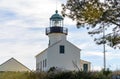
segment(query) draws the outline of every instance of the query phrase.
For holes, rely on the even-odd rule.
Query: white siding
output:
[[[53,67],[53,66],[56,67],[62,68],[66,70],[78,70],[76,69],[78,68],[74,67],[73,62],[78,66],[79,69],[80,67],[80,61],[79,63],[80,57],[80,49],[77,48],[69,42],[65,40],[64,40],[59,43],[49,48],[48,49],[49,53],[48,51],[48,68]],[[65,47],[65,53],[64,54],[60,54],[59,51],[59,47],[60,45],[64,45]]]
[[[50,46],[61,40],[66,40],[66,35],[61,33],[53,33],[48,35],[49,37]]]
[[[45,68],[45,60],[49,60],[47,58],[47,51],[42,51],[44,52],[40,52],[42,53],[36,56],[36,70],[39,71],[46,71],[47,70],[47,66]],[[47,65],[47,61],[46,64]]]

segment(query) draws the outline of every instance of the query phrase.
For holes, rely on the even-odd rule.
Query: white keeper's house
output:
[[[58,14],[58,12],[56,9],[56,13],[51,16],[50,19],[50,27],[46,28],[46,35],[48,35],[49,39],[49,43],[48,48],[47,48],[38,54],[36,56],[36,71],[47,71],[52,67],[59,68],[63,70],[72,70],[70,71],[76,70],[80,70],[89,71],[90,69],[90,67],[91,63],[87,61],[84,61],[80,59],[80,51],[82,50],[67,40],[68,29],[64,27],[63,26],[63,20],[64,20],[62,16]]]

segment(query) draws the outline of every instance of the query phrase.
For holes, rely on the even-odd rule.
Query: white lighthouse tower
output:
[[[63,27],[63,20],[64,20],[62,16],[58,14],[58,13],[57,9],[55,14],[51,16],[50,21],[50,27],[46,28],[46,35],[48,35],[49,39],[49,46],[50,46],[61,40],[66,40],[66,36],[68,31],[67,28]]]
[[[80,64],[80,52],[81,50],[77,47],[71,43],[67,40],[68,29],[62,26],[64,25],[63,22],[64,20],[62,16],[58,14],[58,12],[56,9],[55,14],[53,14],[50,18],[50,26],[46,28],[46,35],[48,35],[49,39],[49,43],[48,48],[47,48],[38,54],[36,56],[36,71],[47,71],[52,67],[58,68],[64,70],[77,70],[81,69]]]

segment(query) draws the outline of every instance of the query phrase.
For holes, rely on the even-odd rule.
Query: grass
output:
[[[53,72],[38,72],[40,73],[34,72],[0,72],[0,79],[111,79],[112,75],[114,72],[109,72],[107,73],[106,71],[107,75],[104,74],[103,71],[97,72],[83,72],[79,71],[81,72],[71,71],[66,71],[64,72],[57,72],[59,73]]]

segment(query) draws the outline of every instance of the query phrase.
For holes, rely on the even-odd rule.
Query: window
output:
[[[43,61],[43,69],[44,67],[44,59]]]
[[[47,59],[45,59],[45,67],[47,67]]]
[[[84,71],[88,71],[88,64],[83,64],[83,69]]]
[[[50,46],[50,39],[49,42],[48,46]]]
[[[64,54],[65,53],[65,49],[64,45],[60,45],[60,54]]]
[[[42,60],[40,63],[40,69],[42,72]]]
[[[39,63],[37,63],[36,66],[36,70],[39,71]]]

